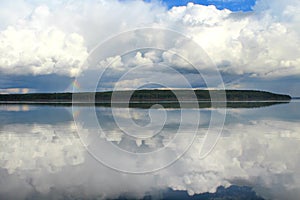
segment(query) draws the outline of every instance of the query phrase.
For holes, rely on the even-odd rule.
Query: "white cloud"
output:
[[[151,58],[147,58],[146,56],[143,56],[141,52],[137,52],[134,57],[130,62],[129,65],[132,65],[133,67],[136,66],[150,64],[150,65],[154,63],[153,62]]]
[[[98,66],[100,68],[113,68],[111,69],[116,70],[118,71],[123,69],[124,68],[124,64],[123,64],[121,56],[117,56],[113,57],[108,57],[107,59],[100,61],[100,62]]]
[[[300,75],[300,61],[298,57],[300,50],[299,24],[299,15],[295,1],[289,1],[292,3],[282,7],[281,10],[276,10],[274,4],[266,10],[258,10],[263,6],[258,3],[255,8],[254,12],[245,14],[243,13],[233,13],[227,10],[217,10],[214,6],[208,7],[199,5],[191,4],[184,7],[177,7],[170,10],[167,15],[166,24],[174,24],[187,34],[192,36],[193,39],[198,42],[209,55],[214,62],[220,67],[222,71],[239,74],[250,73],[263,77],[278,77],[296,74]],[[288,14],[289,17],[286,16],[278,18],[277,15],[282,16]]]
[[[18,20],[14,20],[5,28],[6,23],[2,23],[3,29],[0,33],[0,39],[1,43],[0,52],[0,69],[1,73],[19,75],[30,74],[34,75],[51,74],[57,74],[71,76],[75,76],[84,70],[86,66],[82,66],[88,55],[88,50],[91,50],[96,44],[117,33],[131,27],[133,28],[153,21],[155,15],[166,8],[142,2],[128,2],[122,3],[118,1],[101,2],[95,1],[73,1],[65,1],[67,2],[47,6],[46,1],[43,5],[27,2],[28,6],[34,7],[33,11],[29,11],[26,17],[21,16]],[[19,9],[16,4],[15,9]]]
[[[42,6],[36,8],[28,21],[24,20],[20,21],[15,27],[11,26],[0,32],[0,39],[1,43],[0,52],[1,55],[0,60],[0,69],[2,73],[7,74],[22,75],[31,74],[35,75],[46,74],[53,74],[53,73],[71,76],[75,76],[82,70],[84,62],[87,56],[87,50],[84,44],[84,39],[76,33],[67,34],[55,26],[48,26],[45,21],[51,16],[48,7]]]
[[[237,74],[243,74],[247,73],[264,78],[280,77],[300,74],[300,60],[298,56],[300,52],[300,27],[299,1],[295,0],[271,2],[267,0],[258,1],[253,12],[245,13],[234,13],[228,10],[219,10],[212,6],[204,6],[190,3],[186,6],[175,7],[168,11],[159,2],[146,3],[142,1],[58,1],[54,3],[41,2],[17,2],[15,7],[8,3],[3,5],[11,10],[22,11],[16,16],[3,13],[9,17],[1,23],[2,30],[0,34],[1,46],[0,67],[1,73],[12,74],[49,74],[53,73],[74,76],[86,69],[82,65],[88,53],[94,46],[112,36],[134,28],[154,26],[170,28],[183,33],[197,42],[208,54],[213,61],[225,72]],[[146,59],[146,51],[141,56],[136,55],[137,64]],[[146,36],[136,36],[137,42],[146,42]],[[163,61],[163,58],[155,58],[155,61]],[[194,51],[186,47],[189,53]]]

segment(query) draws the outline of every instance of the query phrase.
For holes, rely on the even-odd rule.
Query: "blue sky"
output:
[[[174,6],[183,6],[187,4],[188,2],[192,2],[196,4],[207,5],[214,5],[219,9],[228,9],[232,11],[251,11],[255,3],[255,0],[163,0],[164,4],[165,2],[169,8],[173,7]]]

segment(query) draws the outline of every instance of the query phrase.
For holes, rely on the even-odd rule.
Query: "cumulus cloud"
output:
[[[299,17],[299,13],[295,10],[298,4],[293,1],[291,3],[281,2],[286,5],[280,8],[282,10],[276,10],[277,6],[270,3],[271,7],[263,8],[266,3],[265,1],[258,2],[253,12],[249,13],[236,13],[226,10],[218,10],[213,6],[203,6],[190,3],[186,6],[172,8],[166,16],[168,23],[174,24],[187,34],[192,36],[193,39],[198,42],[209,55],[214,62],[219,66],[222,71],[237,74],[241,74],[250,73],[254,76],[267,77],[277,77],[300,73],[299,65],[300,61],[298,57],[300,50],[299,45],[300,41],[299,34]],[[283,16],[287,14],[291,17]]]
[[[235,13],[225,9],[220,11],[213,6],[204,6],[191,3],[185,6],[175,7],[168,10],[157,2],[147,3],[140,1],[103,1],[97,2],[69,1],[52,4],[46,4],[17,2],[15,9],[21,8],[23,14],[17,15],[18,19],[13,19],[8,22],[2,23],[3,29],[0,34],[1,46],[0,68],[2,73],[13,74],[61,74],[71,76],[75,76],[87,68],[82,66],[90,50],[97,44],[118,33],[134,28],[148,26],[156,26],[170,28],[183,33],[197,42],[224,73],[243,74],[249,73],[253,76],[272,78],[300,74],[299,65],[300,61],[298,57],[300,53],[299,46],[300,42],[299,35],[299,2],[295,0],[270,2],[266,0],[261,0],[256,3],[253,11],[248,13]],[[137,54],[135,58],[137,63],[131,62],[138,65],[143,57],[145,62],[146,56],[142,57]],[[4,5],[12,9],[10,4]],[[135,38],[142,41],[143,37]]]
[[[27,75],[35,75],[54,74],[65,75],[74,77],[87,68],[83,65],[88,55],[88,51],[92,49],[96,44],[104,40],[112,35],[129,27],[136,27],[136,25],[146,23],[153,20],[156,10],[162,10],[165,8],[155,8],[155,5],[151,5],[143,2],[134,2],[122,3],[118,1],[100,2],[94,1],[90,2],[68,1],[54,5],[50,4],[29,3],[20,2],[30,8],[25,17],[22,14],[18,20],[14,20],[8,24],[1,24],[5,27],[0,32],[0,39],[1,43],[0,70],[2,74]],[[131,9],[132,14],[127,13]],[[115,12],[115,16],[110,14]],[[18,9],[17,5],[14,9]],[[126,16],[124,20],[121,19]]]
[[[55,26],[49,26],[44,24],[50,13],[48,7],[40,6],[35,9],[31,15],[29,20],[22,20],[15,26],[9,26],[4,30],[0,32],[0,37],[1,45],[0,50],[1,54],[0,61],[0,69],[2,73],[7,74],[24,75],[31,74],[35,75],[50,74],[56,74],[74,76],[78,74],[83,68],[83,64],[88,54],[85,46],[83,37],[76,33],[67,34]]]

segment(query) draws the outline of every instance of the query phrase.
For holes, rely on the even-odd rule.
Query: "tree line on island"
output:
[[[291,99],[290,95],[277,94],[265,91],[245,90],[177,90],[146,89],[148,90],[140,90],[130,91],[132,90],[120,91],[97,92],[93,93],[92,92],[76,93],[39,93],[17,94],[0,94],[0,101],[3,102],[72,102],[75,96],[76,101],[81,102],[90,102],[103,103],[112,101],[125,101],[129,99],[131,100],[128,102],[167,102],[190,101],[197,101],[201,102],[212,101],[281,101],[290,101]]]

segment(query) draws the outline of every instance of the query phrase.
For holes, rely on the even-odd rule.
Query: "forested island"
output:
[[[202,102],[220,101],[235,102],[267,102],[278,101],[284,102],[292,100],[289,95],[277,94],[263,91],[247,90],[177,90],[146,89],[148,90],[122,91],[118,91],[98,92],[94,93],[90,92],[80,93],[39,93],[17,94],[0,94],[0,102],[32,102],[41,103],[45,102],[66,103],[72,103],[72,100],[78,103],[109,103],[113,102],[117,103],[126,102],[130,99],[129,103],[151,103],[157,102],[170,103],[195,101]]]
[[[291,99],[290,95],[277,94],[265,91],[245,90],[177,90],[146,89],[148,90],[123,91],[93,92],[75,93],[39,93],[17,94],[0,94],[0,104],[43,104],[61,106],[77,105],[86,106],[93,104],[97,106],[104,106],[108,107],[112,106],[117,107],[148,108],[150,108],[157,103],[166,108],[207,108],[212,107],[245,108],[263,107],[281,103],[288,103]]]

